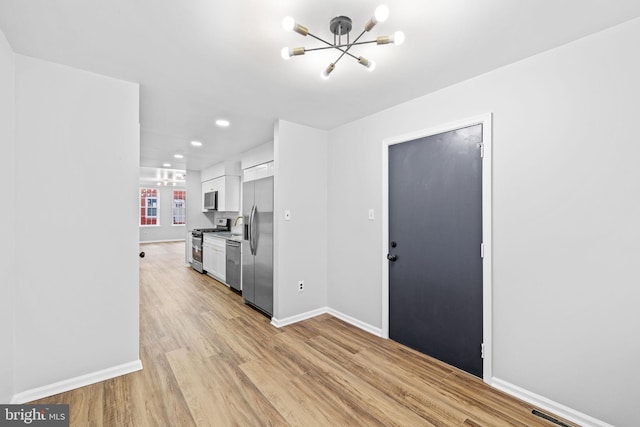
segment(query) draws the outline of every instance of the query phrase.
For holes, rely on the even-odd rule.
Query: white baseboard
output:
[[[359,328],[378,337],[382,337],[382,329],[378,328],[347,315],[331,308],[328,308],[326,312],[343,321]]]
[[[551,400],[547,398],[495,377],[492,377],[491,386],[531,404],[544,411],[549,411],[554,414],[567,420],[578,424],[582,426],[615,427],[610,424]]]
[[[141,362],[138,358],[138,360],[109,368],[99,371],[72,378],[18,393],[13,396],[11,400],[11,404],[22,404],[78,388],[144,369]]]
[[[382,329],[375,327],[331,308],[327,307],[323,307],[318,309],[312,310],[307,312],[281,319],[272,318],[271,324],[276,327],[279,328],[327,313],[343,321],[359,328],[367,332],[380,337],[382,336]]]
[[[139,241],[139,244],[143,244],[160,243],[179,242],[183,242],[187,241],[183,238],[179,239],[175,239],[157,240]]]
[[[307,312],[281,319],[272,318],[271,324],[276,327],[279,328],[295,323],[326,313],[327,313],[327,307],[323,307],[318,309],[312,310]]]

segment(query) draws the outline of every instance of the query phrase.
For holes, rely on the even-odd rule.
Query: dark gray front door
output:
[[[482,296],[482,161],[481,156],[482,126],[481,124],[389,146],[389,334],[392,339],[482,378],[481,344],[483,335]]]

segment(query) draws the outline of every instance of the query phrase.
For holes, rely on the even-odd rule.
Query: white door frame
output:
[[[386,258],[389,246],[389,226],[388,222],[389,214],[389,172],[388,155],[390,146],[478,124],[483,124],[483,147],[484,153],[482,161],[482,232],[484,248],[483,267],[483,341],[484,345],[483,376],[484,382],[490,384],[492,376],[492,209],[492,184],[491,180],[492,174],[491,166],[492,152],[492,112],[482,115],[473,117],[406,134],[401,135],[383,140],[382,155],[382,203],[382,259],[384,259],[382,271],[382,337],[389,339],[389,266]]]

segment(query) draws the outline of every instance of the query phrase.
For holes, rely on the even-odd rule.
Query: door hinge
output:
[[[484,359],[485,357],[485,347],[484,343],[481,343],[481,358]]]
[[[480,149],[480,155],[482,159],[484,156],[484,144],[482,143],[478,143],[478,145]]]
[[[480,248],[480,252],[481,258],[484,258],[484,243],[481,243]]]

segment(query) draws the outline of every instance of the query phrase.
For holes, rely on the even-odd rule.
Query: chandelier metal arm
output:
[[[306,34],[328,45],[329,46],[333,47],[335,45],[311,33]]]
[[[346,44],[338,45],[331,45],[323,47],[311,48],[309,49],[305,48],[305,52],[308,52],[320,50],[324,50],[334,48],[344,52],[342,48],[351,46],[368,44],[373,43],[377,43],[377,40],[370,40],[372,41],[367,41],[355,43]],[[355,57],[355,56],[350,53],[346,54]]]
[[[321,38],[316,36],[311,33],[308,33],[308,35],[326,44],[328,46],[326,47],[307,49],[305,47],[305,52],[317,50],[322,50],[326,49],[335,48],[340,51],[344,53],[346,53],[341,47],[346,46],[344,45],[336,45],[329,42]],[[355,59],[357,59],[354,55],[350,54],[349,55]]]
[[[286,60],[294,56],[303,55],[308,52],[330,49],[335,49],[341,52],[335,61],[331,63],[322,71],[321,77],[326,80],[337,64],[345,55],[354,58],[357,62],[365,67],[369,71],[374,71],[376,63],[362,56],[356,56],[350,53],[352,46],[376,43],[379,45],[390,44],[402,44],[404,40],[404,33],[397,31],[392,35],[388,36],[378,36],[375,40],[367,41],[359,41],[365,33],[371,31],[374,26],[380,22],[385,22],[389,14],[388,6],[381,5],[376,8],[374,15],[366,23],[362,32],[351,42],[350,32],[353,28],[352,21],[348,16],[336,16],[330,20],[329,29],[333,36],[333,43],[323,39],[309,32],[308,28],[296,23],[293,18],[287,17],[283,19],[283,28],[287,31],[294,31],[303,36],[310,36],[324,44],[325,46],[315,48],[307,49],[303,47],[291,48],[286,47],[281,50],[281,57]],[[346,39],[346,43],[343,44],[343,35]]]
[[[309,49],[305,48],[304,51],[307,52],[320,50],[324,50],[334,48],[342,52],[341,58],[345,54],[357,60],[359,58],[354,55],[347,52],[350,47],[356,44],[376,43],[376,40],[372,41],[356,43],[340,44],[336,45],[329,42],[320,38],[309,32],[308,35],[326,44],[326,47],[313,48]],[[344,47],[348,48],[345,50],[341,49]]]
[[[337,64],[340,59],[346,54],[348,54],[348,52],[352,46],[354,46],[358,41],[364,34],[366,31],[367,30],[363,30],[360,34],[345,50],[339,49],[337,49],[342,51],[342,53],[333,63],[334,65]]]

